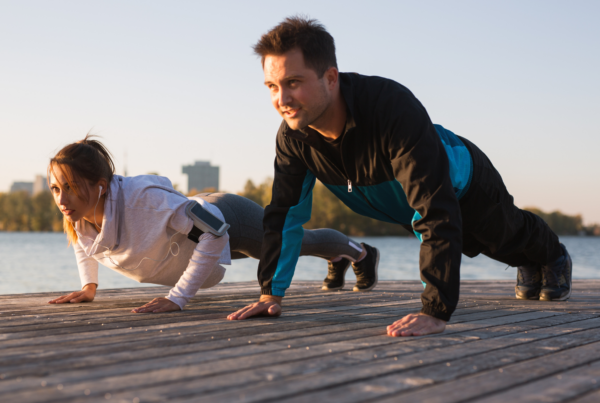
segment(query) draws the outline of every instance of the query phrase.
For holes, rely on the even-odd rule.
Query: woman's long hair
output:
[[[115,171],[115,166],[111,155],[107,148],[99,141],[94,139],[95,136],[89,134],[82,140],[68,145],[61,149],[50,161],[47,174],[48,182],[54,169],[59,169],[66,179],[70,187],[78,198],[88,201],[90,196],[87,186],[77,186],[78,182],[86,181],[93,184],[98,183],[99,180],[104,179],[107,181],[107,187],[105,195],[108,196],[110,189],[110,184]],[[77,241],[78,237],[73,225],[64,215],[63,218],[63,228],[70,244]]]

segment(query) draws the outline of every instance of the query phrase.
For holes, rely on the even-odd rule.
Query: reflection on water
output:
[[[81,288],[73,250],[67,247],[64,235],[55,233],[0,233],[0,294],[75,290]],[[366,237],[354,239],[361,242],[366,242],[378,248],[381,254],[379,274],[381,280],[419,280],[418,262],[420,241],[412,237]],[[573,276],[577,279],[600,278],[600,237],[564,237],[560,240],[566,245],[573,259],[574,265]],[[516,279],[516,270],[484,256],[479,256],[473,259],[463,256],[461,271],[461,279]],[[258,261],[253,259],[233,260],[233,265],[228,266],[224,281],[228,282],[243,281],[256,281],[256,272]],[[327,266],[324,260],[311,257],[301,257],[294,278],[304,280],[322,280],[326,274]],[[100,266],[100,288],[115,288],[144,286],[104,267]],[[351,269],[347,275],[348,280],[355,280]]]

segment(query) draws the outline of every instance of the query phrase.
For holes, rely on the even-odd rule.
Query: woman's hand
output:
[[[94,300],[96,293],[97,285],[92,283],[84,285],[81,291],[76,291],[64,296],[59,297],[55,299],[49,301],[48,303],[53,304],[67,303],[71,303],[90,302]]]
[[[164,297],[154,299],[148,303],[138,308],[133,309],[131,312],[136,313],[154,313],[176,311],[180,311],[181,309],[177,304]]]

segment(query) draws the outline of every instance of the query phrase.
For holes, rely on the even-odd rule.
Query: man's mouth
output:
[[[291,117],[292,118],[296,116],[299,110],[299,108],[295,109],[289,109],[285,111],[282,111],[283,115],[287,117]]]

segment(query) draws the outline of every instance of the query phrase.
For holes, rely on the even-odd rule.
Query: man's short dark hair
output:
[[[254,52],[261,57],[261,62],[264,64],[265,57],[269,55],[274,55],[278,56],[296,48],[300,49],[303,55],[306,66],[314,70],[319,78],[323,77],[324,73],[331,67],[337,67],[335,51],[335,45],[333,37],[326,31],[325,27],[316,20],[298,16],[289,17],[262,36],[258,42],[253,47]]]

